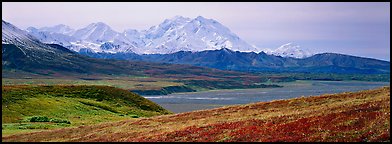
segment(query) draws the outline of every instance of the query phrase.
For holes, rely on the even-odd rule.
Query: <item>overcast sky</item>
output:
[[[226,3],[208,3],[204,2],[190,3],[167,2],[163,3],[154,2],[146,3],[90,3],[60,3],[56,2],[52,3],[20,3],[2,2],[2,19],[13,24],[22,29],[25,29],[30,26],[36,27],[53,26],[59,24],[64,24],[76,29],[82,28],[93,22],[103,22],[109,25],[116,31],[121,32],[126,29],[133,29],[142,30],[147,29],[177,15],[194,18],[200,15],[206,18],[214,19],[227,27],[245,41],[258,47],[274,49],[289,42],[294,43],[317,52],[333,52],[380,59],[390,61],[390,3],[385,2],[369,3],[361,2],[357,3],[351,2],[344,3],[320,2],[307,3],[303,2],[293,2],[267,3],[263,2],[255,3],[240,3],[236,2]]]

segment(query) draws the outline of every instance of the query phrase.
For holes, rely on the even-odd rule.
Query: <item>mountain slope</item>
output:
[[[309,71],[320,72],[332,72],[340,71],[340,73],[390,73],[390,62],[369,58],[360,57],[341,54],[331,53],[323,53],[321,54],[317,54],[313,56],[299,60],[297,64],[307,69],[312,69]]]
[[[41,43],[39,40],[9,23],[2,21],[2,64],[3,68],[8,68],[19,69],[29,71],[36,69],[43,69],[51,67],[54,70],[77,71],[78,72],[88,72],[84,68],[77,66],[78,61],[81,61],[81,64],[86,62],[85,61],[90,58],[80,56],[68,50],[62,49]]]
[[[218,141],[235,141],[288,142],[314,142],[318,141],[327,142],[355,142],[372,141],[376,142],[389,141],[390,137],[390,87],[384,87],[376,89],[354,92],[307,97],[296,98],[287,100],[280,100],[269,102],[263,102],[205,110],[141,119],[136,121],[128,120],[110,123],[74,128],[53,130],[49,131],[24,134],[2,137],[2,141],[116,141],[164,141],[168,142],[179,141],[184,141],[188,142],[193,141],[203,142]]]

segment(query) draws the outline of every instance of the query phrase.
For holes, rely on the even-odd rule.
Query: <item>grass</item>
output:
[[[154,78],[138,77],[126,77],[109,77],[87,78],[78,79],[72,78],[36,78],[22,79],[6,78],[2,78],[2,85],[32,85],[30,84],[37,85],[55,85],[59,84],[68,85],[93,85],[112,86],[118,88],[129,90],[140,89],[159,89],[166,86],[180,86],[184,84],[177,82],[173,82],[169,79]]]
[[[3,135],[17,133],[30,129],[42,130],[43,129],[50,129],[62,127],[68,127],[94,124],[103,122],[116,121],[139,117],[148,117],[171,113],[149,100],[125,90],[115,88],[106,86],[76,86],[60,85],[48,86],[26,85],[15,85],[13,86],[2,86],[2,123],[3,127],[2,131]],[[39,123],[30,121],[35,117],[45,117],[49,119],[41,121]],[[67,121],[71,124],[59,124],[59,122],[63,122],[67,123]],[[20,128],[27,125],[30,128]]]
[[[314,142],[318,141],[327,142],[335,142],[390,141],[390,87],[383,87],[378,89],[355,92],[350,92],[309,97],[304,97],[285,100],[279,100],[242,105],[228,106],[220,108],[168,115],[156,116],[148,118],[132,119],[86,126],[82,126],[75,128],[64,128],[26,134],[18,134],[2,137],[3,141],[188,141],[197,141],[201,142],[218,141],[228,142],[232,141],[236,141],[291,142]]]

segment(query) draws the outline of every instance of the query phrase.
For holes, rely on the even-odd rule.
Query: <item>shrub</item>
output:
[[[67,120],[55,119],[50,119],[50,122],[58,123],[62,123],[71,124],[71,122]]]
[[[30,120],[30,122],[49,122],[50,120],[48,117],[44,116],[33,116]]]
[[[67,120],[63,120],[59,119],[49,118],[45,116],[33,116],[30,120],[30,122],[49,122],[58,123],[62,123],[71,124],[71,122]]]

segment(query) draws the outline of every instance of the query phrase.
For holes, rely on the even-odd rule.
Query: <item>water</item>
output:
[[[171,111],[176,113],[220,107],[227,105],[244,104],[258,102],[269,101],[281,99],[287,99],[304,96],[314,96],[324,94],[329,94],[345,92],[354,92],[356,91],[372,89],[384,86],[389,86],[390,82],[371,82],[349,81],[295,81],[297,82],[279,83],[285,87],[281,88],[261,88],[253,89],[221,90],[197,92],[185,93],[177,93],[168,95],[144,96],[146,98],[157,103],[163,107]]]

